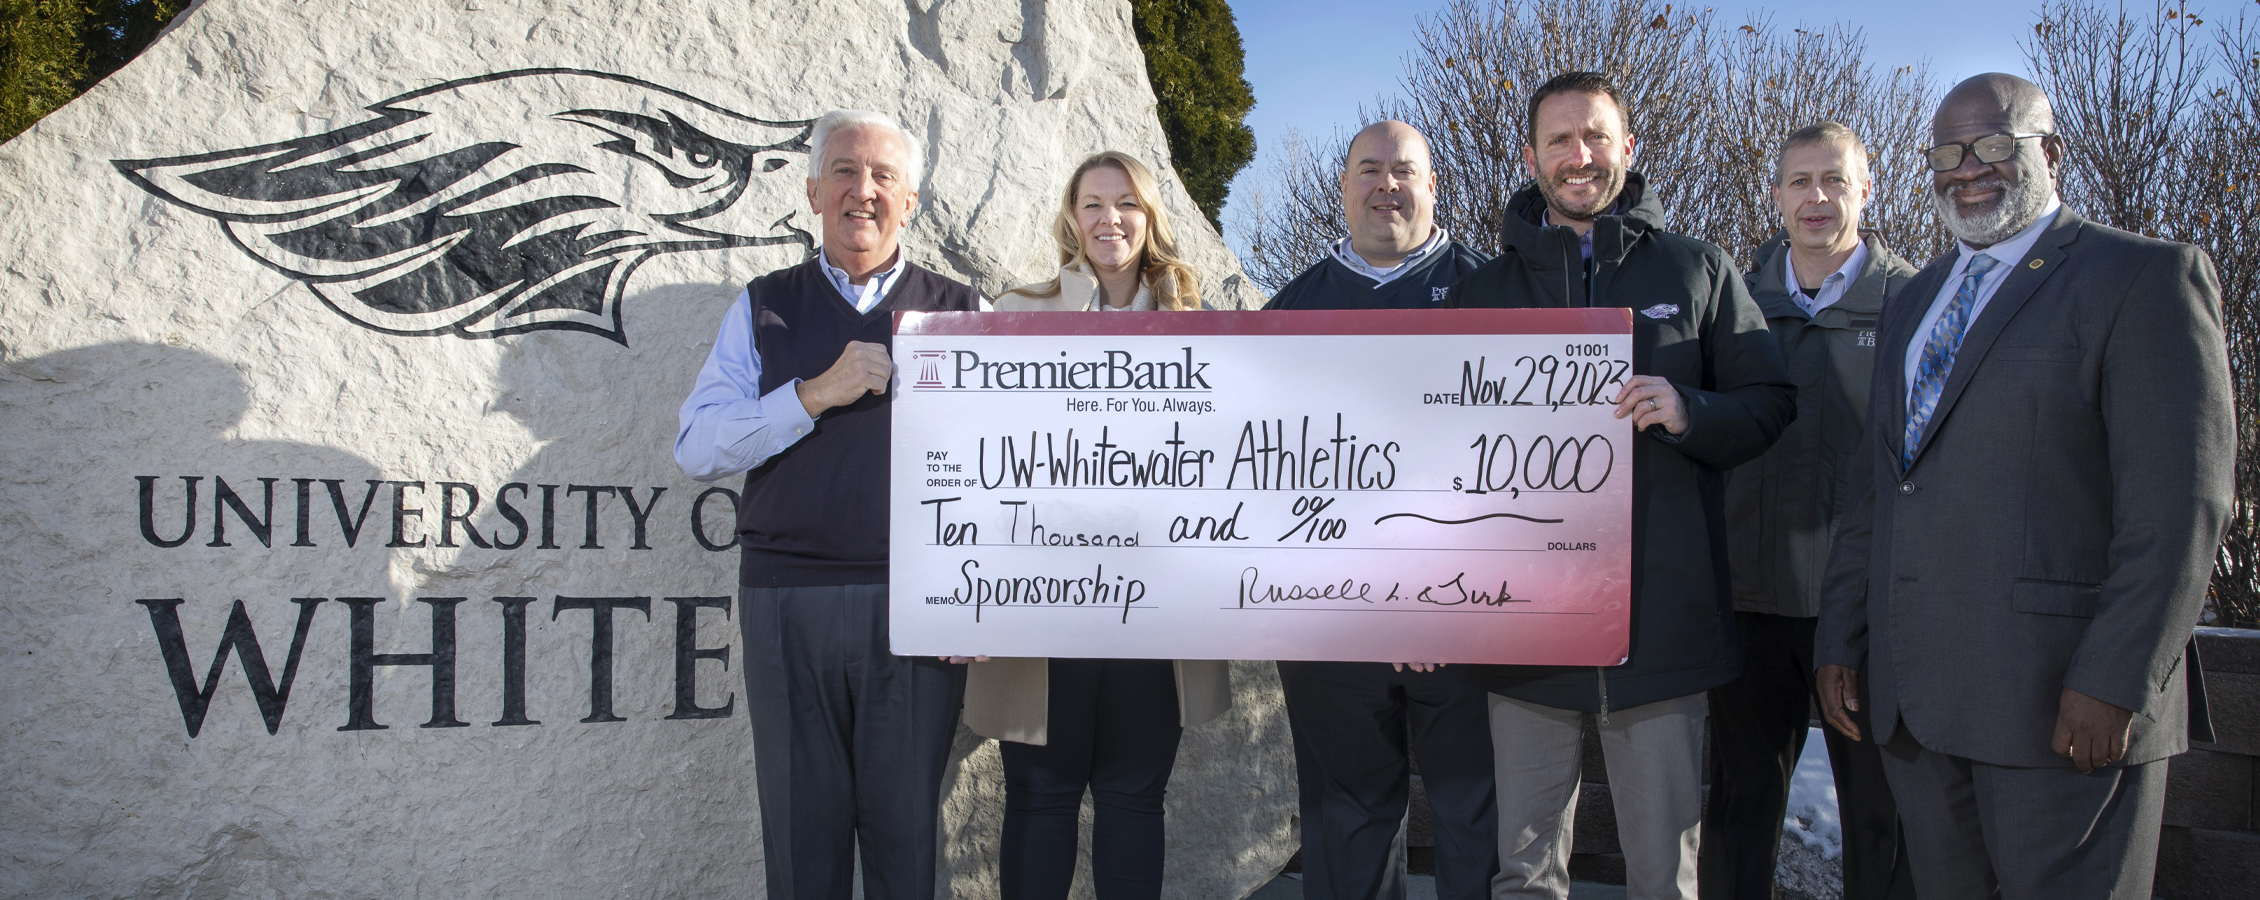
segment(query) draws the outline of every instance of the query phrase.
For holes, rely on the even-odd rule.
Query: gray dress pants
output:
[[[1609,724],[1597,724],[1626,871],[1629,900],[1696,900],[1699,827],[1702,809],[1702,738],[1708,708],[1704,693],[1609,712]],[[1489,695],[1497,796],[1501,864],[1490,895],[1496,900],[1568,900],[1568,862],[1573,841],[1574,814],[1582,776],[1581,736],[1588,714],[1546,707],[1493,694]]]
[[[886,585],[742,588],[740,617],[749,712],[752,723],[768,891],[771,900],[849,900],[857,845],[861,847],[866,900],[934,900],[940,788],[962,701],[965,668],[930,658],[899,657],[889,653]]]
[[[2150,900],[2163,809],[2168,760],[2133,766],[2109,766],[2085,775],[2070,767],[2028,768],[1990,765],[1929,750],[1902,723],[1883,751],[1885,773],[1899,806],[1918,897],[1930,900]]]

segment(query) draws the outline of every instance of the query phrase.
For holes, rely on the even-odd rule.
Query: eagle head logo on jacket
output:
[[[368,108],[377,117],[338,130],[274,144],[172,158],[113,161],[122,174],[157,197],[216,219],[244,252],[308,285],[325,304],[354,322],[385,333],[480,338],[545,329],[585,330],[625,344],[619,308],[628,279],[653,254],[792,243],[812,250],[812,236],[791,223],[801,187],[788,166],[807,152],[811,121],[769,121],[742,115],[680,92],[624,76],[574,70],[523,70],[451,81],[391,98]]]

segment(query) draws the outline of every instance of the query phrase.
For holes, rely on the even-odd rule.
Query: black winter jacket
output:
[[[1732,615],[1723,502],[1724,472],[1761,455],[1795,416],[1793,389],[1772,339],[1732,257],[1710,244],[1662,230],[1662,207],[1646,192],[1644,176],[1630,172],[1615,214],[1596,217],[1590,278],[1571,228],[1539,225],[1546,204],[1534,185],[1515,194],[1502,230],[1502,253],[1449,290],[1446,306],[1491,308],[1628,307],[1634,310],[1633,373],[1665,377],[1677,387],[1688,409],[1689,429],[1676,439],[1653,427],[1634,443],[1631,647],[1628,662],[1618,667],[1480,666],[1470,676],[1492,692],[1535,704],[1590,713],[1629,708],[1704,691],[1739,675],[1741,650]]]
[[[1778,234],[1760,247],[1760,267],[1745,278],[1751,294],[1768,323],[1797,391],[1797,418],[1762,456],[1728,474],[1726,499],[1733,592],[1736,611],[1798,617],[1818,617],[1821,583],[1836,528],[1849,503],[1843,483],[1867,421],[1869,383],[1874,368],[1880,316],[1887,302],[1917,271],[1871,234],[1864,236],[1868,252],[1862,270],[1838,301],[1809,316],[1786,286],[1786,236]]]

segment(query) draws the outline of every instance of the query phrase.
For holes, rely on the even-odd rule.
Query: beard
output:
[[[1625,168],[1596,167],[1574,168],[1558,168],[1553,175],[1537,179],[1538,186],[1554,216],[1579,221],[1589,221],[1611,208],[1621,195],[1625,181]],[[1601,189],[1592,202],[1584,206],[1574,205],[1561,194],[1562,187],[1569,178],[1592,176]]]
[[[1997,175],[1988,175],[1975,181],[1951,185],[1934,191],[1932,199],[1941,220],[1963,242],[1977,246],[1989,246],[2009,239],[2031,225],[2046,210],[2053,185],[2040,183],[2045,179],[2033,177],[2012,185]],[[2003,192],[1991,209],[1973,214],[1962,214],[1953,198],[1958,191],[1975,189],[1999,189]]]

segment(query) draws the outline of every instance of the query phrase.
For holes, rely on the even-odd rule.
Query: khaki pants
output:
[[[1696,900],[1699,827],[1702,809],[1702,744],[1707,705],[1702,693],[1610,712],[1607,725],[1598,725],[1627,876],[1629,900]],[[1500,872],[1491,884],[1493,899],[1566,900],[1570,893],[1568,866],[1581,773],[1581,736],[1586,714],[1531,704],[1493,694],[1489,696],[1500,842]]]

